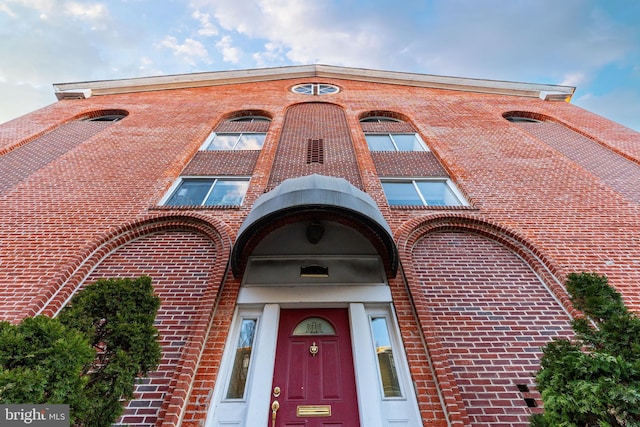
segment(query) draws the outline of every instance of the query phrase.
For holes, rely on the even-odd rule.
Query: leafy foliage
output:
[[[0,322],[0,403],[69,403],[74,426],[98,427],[111,425],[122,412],[122,401],[133,398],[135,377],[146,374],[158,365],[161,355],[157,331],[153,324],[161,301],[154,294],[149,276],[136,279],[104,279],[91,284],[75,295],[56,319],[41,316],[24,319],[18,326]]]
[[[626,308],[620,294],[609,285],[606,277],[590,273],[573,273],[568,276],[567,289],[575,307],[583,312],[585,317],[573,320],[574,340],[557,339],[549,343],[543,350],[541,369],[535,376],[544,404],[544,413],[532,416],[531,425],[535,427],[551,426],[558,427],[582,426],[589,427],[640,426],[640,319]]]
[[[81,375],[85,366],[93,360],[95,353],[83,334],[75,330],[67,328],[58,321],[44,316],[39,316],[32,318],[27,318],[17,326],[6,322],[0,323],[0,403],[31,403],[38,404],[51,403],[55,404],[66,403],[82,409],[87,403],[81,394],[89,379]]]

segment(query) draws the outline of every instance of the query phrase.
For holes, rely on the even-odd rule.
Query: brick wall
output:
[[[145,378],[140,380],[135,392],[135,400],[128,403],[120,422],[126,425],[137,426],[153,426],[166,408],[176,384],[175,376],[183,357],[182,352],[192,338],[194,330],[193,326],[203,314],[212,308],[205,305],[207,289],[214,276],[214,264],[210,261],[216,257],[215,249],[207,237],[195,233],[174,231],[155,234],[137,239],[121,247],[101,262],[86,279],[85,283],[91,283],[100,278],[150,276],[156,293],[161,299],[161,305],[156,319],[163,355],[158,369]]]
[[[173,425],[186,408],[185,418],[195,426],[207,414],[208,394],[215,383],[220,354],[233,313],[239,281],[228,276],[218,296],[230,243],[256,198],[286,178],[313,173],[344,177],[373,197],[396,235],[407,283],[400,276],[390,282],[414,381],[418,388],[425,425],[442,425],[443,406],[454,425],[482,424],[486,415],[519,426],[526,411],[522,393],[512,387],[534,368],[532,347],[553,336],[566,334],[566,324],[533,322],[524,316],[539,319],[543,304],[555,319],[562,311],[541,283],[548,285],[561,303],[569,307],[559,283],[567,272],[586,270],[608,275],[632,308],[640,311],[640,208],[634,183],[640,156],[640,134],[571,105],[534,99],[333,79],[324,80],[341,87],[339,94],[317,97],[291,93],[290,87],[310,79],[297,79],[102,96],[58,102],[0,127],[0,285],[0,317],[14,321],[42,311],[51,315],[87,275],[112,274],[118,263],[126,271],[152,270],[164,278],[156,284],[172,305],[166,306],[158,327],[172,334],[175,312],[195,310],[193,300],[183,307],[171,295],[189,297],[192,278],[201,291],[204,279],[181,277],[170,283],[167,263],[154,257],[161,249],[170,250],[169,239],[188,253],[207,246],[200,233],[187,226],[197,220],[220,231],[214,246],[220,258],[210,263],[197,250],[191,263],[176,252],[163,254],[213,278],[205,290],[208,312],[199,314],[173,377],[169,373],[177,352],[168,351],[162,371],[143,386],[154,387],[162,381],[174,384],[174,396],[163,396],[164,424]],[[231,209],[173,209],[156,205],[177,177],[185,173],[251,174],[251,185],[243,206]],[[400,209],[388,207],[377,175],[398,173],[427,176],[445,171],[467,196],[472,206],[464,209]],[[396,126],[398,130],[416,129],[432,150],[429,158],[369,152],[359,118],[369,115],[385,115],[406,120]],[[224,121],[250,111],[272,118],[262,151],[217,156],[197,152],[212,129],[234,131],[246,125]],[[63,133],[81,124],[72,121],[96,112],[119,109],[129,113],[126,119],[77,138]],[[513,110],[551,118],[554,124],[536,128],[506,121],[503,115]],[[153,230],[153,237],[134,230],[149,219],[180,216],[180,224]],[[527,247],[501,247],[505,240],[481,238],[481,224],[490,224]],[[306,164],[307,139],[324,139],[324,163]],[[127,416],[141,415],[136,408],[146,407],[150,423],[158,413],[156,397],[132,403]],[[421,225],[440,219],[454,224],[440,233],[421,235]],[[188,332],[180,327],[162,343],[167,347],[177,346]],[[478,402],[473,393],[483,380],[497,386]],[[503,372],[505,352],[489,350],[508,347],[516,351]],[[517,285],[529,290],[537,302],[525,303]],[[472,349],[481,349],[494,358],[478,361]],[[477,340],[490,327],[496,337]],[[507,420],[504,408],[514,408],[514,420]],[[459,310],[469,301],[479,310]],[[137,259],[135,253],[149,253],[149,260]],[[379,124],[367,124],[369,130],[383,131]],[[506,394],[504,402],[494,396],[503,389]],[[460,224],[474,230],[460,234]],[[442,403],[434,393],[438,388],[443,393]]]
[[[540,350],[551,338],[570,335],[569,317],[540,279],[520,258],[498,243],[474,234],[459,232],[440,232],[427,235],[417,242],[413,250],[413,263],[419,285],[415,283],[411,292],[423,295],[428,307],[419,307],[430,312],[437,337],[441,341],[472,426],[529,426],[528,418],[532,410],[524,399],[531,399],[528,404],[540,405],[539,396],[535,391],[532,375],[539,367]]]
[[[278,145],[278,153],[271,170],[269,188],[273,188],[287,178],[309,175],[314,173],[344,178],[358,188],[362,186],[351,139],[351,134],[342,109],[336,105],[321,103],[305,103],[289,107]],[[323,163],[316,162],[307,163],[308,145],[309,140],[322,140]]]

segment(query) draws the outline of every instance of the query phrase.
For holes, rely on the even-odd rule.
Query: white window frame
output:
[[[258,337],[260,333],[262,311],[256,310],[246,310],[239,314],[233,329],[233,333],[228,338],[227,346],[231,350],[227,356],[230,359],[226,362],[232,367],[235,361],[235,351],[237,351],[237,344],[240,336],[242,324],[244,320],[255,320],[256,323],[254,333],[252,351],[248,368],[247,376],[243,391],[243,396],[240,398],[231,398],[227,397],[229,390],[233,369],[227,369],[225,373],[223,392],[221,398],[221,402],[247,402],[248,386],[251,382],[253,373],[252,370],[255,364],[256,354],[255,350]]]
[[[240,149],[236,148],[241,139],[243,135],[259,134],[264,135],[266,140],[266,132],[212,132],[206,139],[200,148],[200,151],[260,151],[258,150],[254,150]],[[214,141],[217,135],[237,135],[237,137],[233,147],[229,148],[222,149],[214,148],[208,148]],[[261,146],[260,150],[263,148]]]
[[[406,392],[405,388],[408,387],[402,379],[407,377],[407,373],[402,371],[402,367],[397,361],[400,350],[400,346],[397,342],[399,338],[399,331],[396,330],[394,321],[390,316],[389,310],[371,307],[367,309],[371,338],[372,336],[371,345],[373,354],[377,357],[377,349],[375,346],[375,334],[373,330],[373,319],[384,318],[386,323],[387,331],[394,360],[394,368],[400,390],[400,396],[385,396],[381,370],[380,369],[380,363],[375,363],[378,376],[378,383],[380,396],[381,400],[405,400]]]
[[[257,115],[252,115],[248,116],[241,116],[232,118],[227,120],[229,122],[243,122],[247,123],[264,122],[270,122],[272,121],[269,117]]]
[[[403,123],[403,121],[399,119],[394,118],[385,116],[367,116],[369,117],[364,117],[360,119],[361,124],[362,123]]]
[[[299,84],[292,87],[291,91],[298,94],[307,95],[328,95],[335,94],[340,92],[340,87],[331,84],[321,83],[302,83],[304,84]],[[299,89],[305,87],[309,87],[312,91],[299,91]],[[328,93],[326,89],[331,89]]]
[[[238,204],[232,204],[226,205],[222,204],[218,205],[204,205],[204,202],[208,199],[216,184],[221,181],[241,181],[250,183],[250,177],[246,176],[179,176],[158,204],[162,206],[175,206],[173,205],[167,205],[168,202],[184,181],[193,180],[213,180],[213,181],[207,193],[199,205],[174,205],[177,206],[197,206],[214,207],[237,206],[241,206],[243,203],[246,196],[246,191],[241,200]]]
[[[392,143],[395,150],[384,150],[381,152],[428,152],[430,151],[428,147],[422,139],[418,133],[412,132],[379,132],[375,133],[371,132],[365,132],[365,140],[367,136],[388,136]],[[403,150],[399,150],[397,143],[395,142],[394,135],[413,135],[417,140],[422,149],[423,150],[413,150],[407,151]],[[371,150],[371,146],[369,151],[380,151],[378,150]]]
[[[434,207],[444,207],[440,205],[429,205],[425,199],[416,182],[443,182],[446,187],[452,192],[459,202],[459,205],[445,205],[443,206],[458,207],[466,207],[470,205],[464,196],[454,183],[449,178],[443,177],[432,177],[428,178],[410,177],[384,178],[380,178],[381,184],[386,182],[391,183],[412,183],[415,190],[422,204],[418,205],[392,205],[389,203],[387,194],[385,192],[385,197],[390,206],[409,206]]]

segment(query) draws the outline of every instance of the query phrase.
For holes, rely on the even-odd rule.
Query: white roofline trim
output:
[[[438,89],[541,98],[542,93],[558,93],[570,98],[575,91],[575,87],[569,86],[529,83],[467,78],[400,72],[318,65],[311,65],[224,71],[158,76],[125,79],[53,84],[58,99],[68,99],[65,94],[89,90],[92,96],[176,89],[192,88],[232,84],[302,78],[332,78]]]

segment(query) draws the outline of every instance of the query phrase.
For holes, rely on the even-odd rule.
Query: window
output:
[[[167,206],[232,206],[241,205],[249,184],[249,178],[214,178],[210,177],[202,178],[182,178],[175,190],[164,204]]]
[[[390,122],[397,123],[402,123],[402,121],[398,119],[393,118],[384,116],[370,116],[364,118],[359,121],[362,123],[386,123]]]
[[[293,332],[293,336],[321,335],[336,335],[335,329],[333,327],[329,322],[324,319],[320,318],[312,317],[313,318],[308,318],[299,323],[295,328]]]
[[[385,398],[402,396],[398,374],[395,361],[388,328],[386,317],[374,317],[370,319],[376,354],[378,362],[379,376],[382,385],[383,393]]]
[[[321,95],[334,94],[339,92],[339,88],[336,86],[328,84],[311,83],[295,85],[291,90],[295,93],[309,95]]]
[[[396,133],[380,134],[364,134],[370,150],[373,151],[429,151],[417,133]]]
[[[203,150],[260,150],[264,143],[266,137],[266,133],[217,133],[213,132],[207,139],[203,145]]]
[[[122,120],[127,115],[123,114],[111,114],[109,115],[105,115],[89,118],[85,120],[88,121],[97,121],[112,122],[116,122]]]
[[[466,206],[464,199],[459,192],[448,179],[398,179],[396,180],[383,180],[382,185],[389,205],[394,206]]]
[[[518,123],[541,123],[541,121],[533,118],[528,117],[516,116],[509,116],[505,117],[505,119],[511,122]]]
[[[227,399],[239,399],[243,398],[249,370],[257,321],[257,319],[243,319],[241,323],[239,336],[236,348],[235,356],[226,396]]]
[[[258,122],[272,122],[270,121],[272,120],[267,117],[261,116],[240,116],[242,117],[238,117],[227,120],[230,122],[247,122],[251,123]]]

